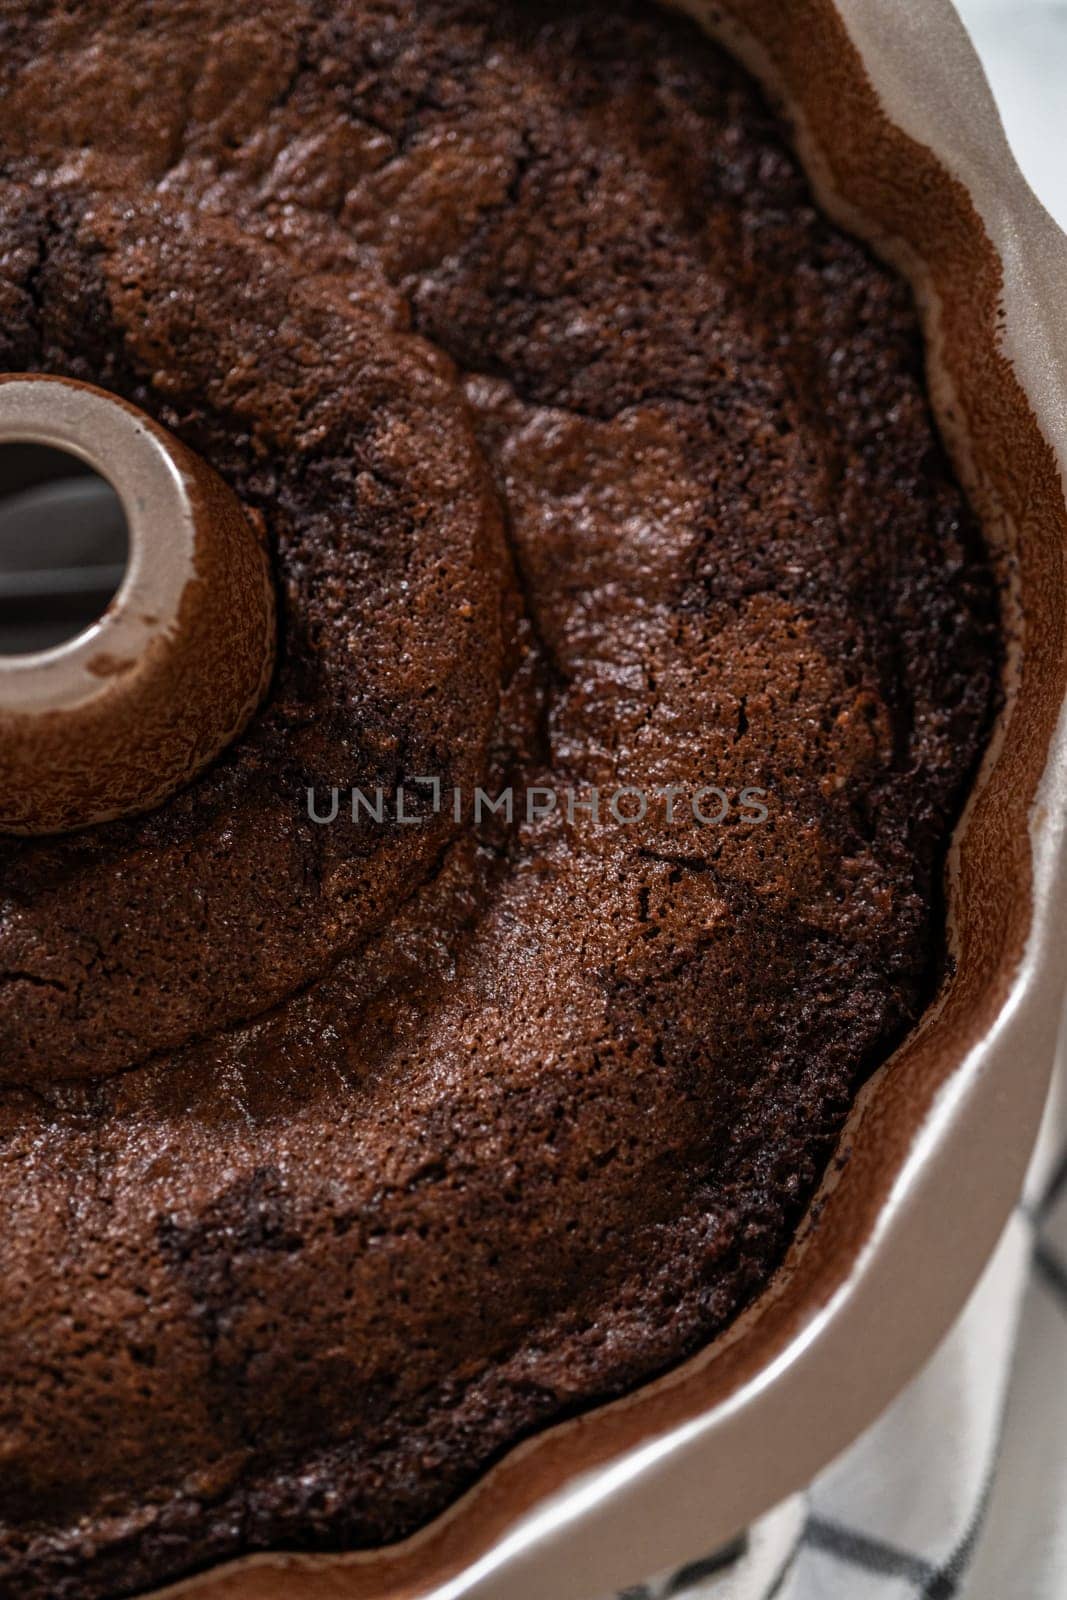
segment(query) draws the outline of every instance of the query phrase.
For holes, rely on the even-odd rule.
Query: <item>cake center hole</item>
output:
[[[102,476],[67,451],[32,443],[11,442],[0,445],[0,655],[24,654],[49,649],[81,634],[101,617],[118,589],[126,570],[129,551],[127,522],[117,493]]]

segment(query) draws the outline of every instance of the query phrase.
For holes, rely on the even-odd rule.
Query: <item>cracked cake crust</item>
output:
[[[3,25],[0,341],[3,368],[68,372],[128,396],[204,456],[267,523],[282,606],[282,660],[269,702],[231,753],[155,813],[67,839],[0,843],[0,1249],[3,1255],[0,1594],[118,1596],[249,1549],[375,1545],[402,1537],[440,1510],[522,1435],[637,1384],[704,1345],[768,1282],[816,1185],[858,1085],[922,1013],[941,973],[940,879],[947,842],[990,723],[999,659],[995,582],[929,415],[917,321],[904,286],[818,214],[777,123],[743,73],[687,23],[646,6],[437,0],[264,1],[254,18],[219,0],[25,7],[8,0]],[[456,826],[447,810],[414,828],[315,827],[303,808],[307,785],[386,787],[424,772],[458,785],[766,789],[767,823],[613,825],[586,812]]]

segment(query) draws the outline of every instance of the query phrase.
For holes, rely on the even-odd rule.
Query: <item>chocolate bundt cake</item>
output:
[[[946,849],[990,725],[999,664],[997,590],[978,530],[940,446],[925,394],[918,322],[905,287],[818,213],[780,125],[744,73],[685,20],[632,0],[64,0],[0,2],[0,369],[68,374],[128,398],[207,460],[267,526],[280,612],[279,662],[268,698],[245,734],[199,779],[153,812],[63,837],[0,840],[0,1595],[25,1600],[128,1595],[243,1551],[371,1546],[407,1536],[525,1434],[640,1383],[705,1345],[765,1285],[783,1258],[861,1083],[920,1017],[944,970],[940,888]]]

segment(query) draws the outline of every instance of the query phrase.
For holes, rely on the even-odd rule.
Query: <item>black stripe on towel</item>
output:
[[[936,1576],[936,1571],[930,1563],[911,1553],[833,1521],[814,1516],[809,1519],[803,1540],[807,1546],[870,1573],[886,1577],[901,1577],[917,1584],[926,1584]]]

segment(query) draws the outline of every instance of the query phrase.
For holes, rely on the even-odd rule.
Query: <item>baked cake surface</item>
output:
[[[658,1373],[706,1343],[769,1280],[812,1194],[858,1085],[914,1024],[941,973],[940,882],[946,846],[989,724],[998,661],[996,592],[974,523],[940,448],[924,394],[918,325],[905,288],[818,214],[779,127],[744,74],[686,23],[643,4],[525,0],[142,0],[0,5],[0,369],[68,373],[129,397],[202,454],[267,521],[282,613],[282,652],[270,700],[235,748],[157,812],[62,839],[0,841],[0,1594],[20,1598],[125,1595],[244,1550],[372,1545],[402,1537],[436,1514],[517,1438]],[[711,826],[653,804],[636,824],[564,804],[526,821],[530,789],[599,792],[722,789],[729,814]],[[419,822],[312,821],[305,794],[409,786]],[[516,818],[431,808],[425,776],[463,792],[514,790]],[[764,791],[765,821],[733,803],[743,789]]]

